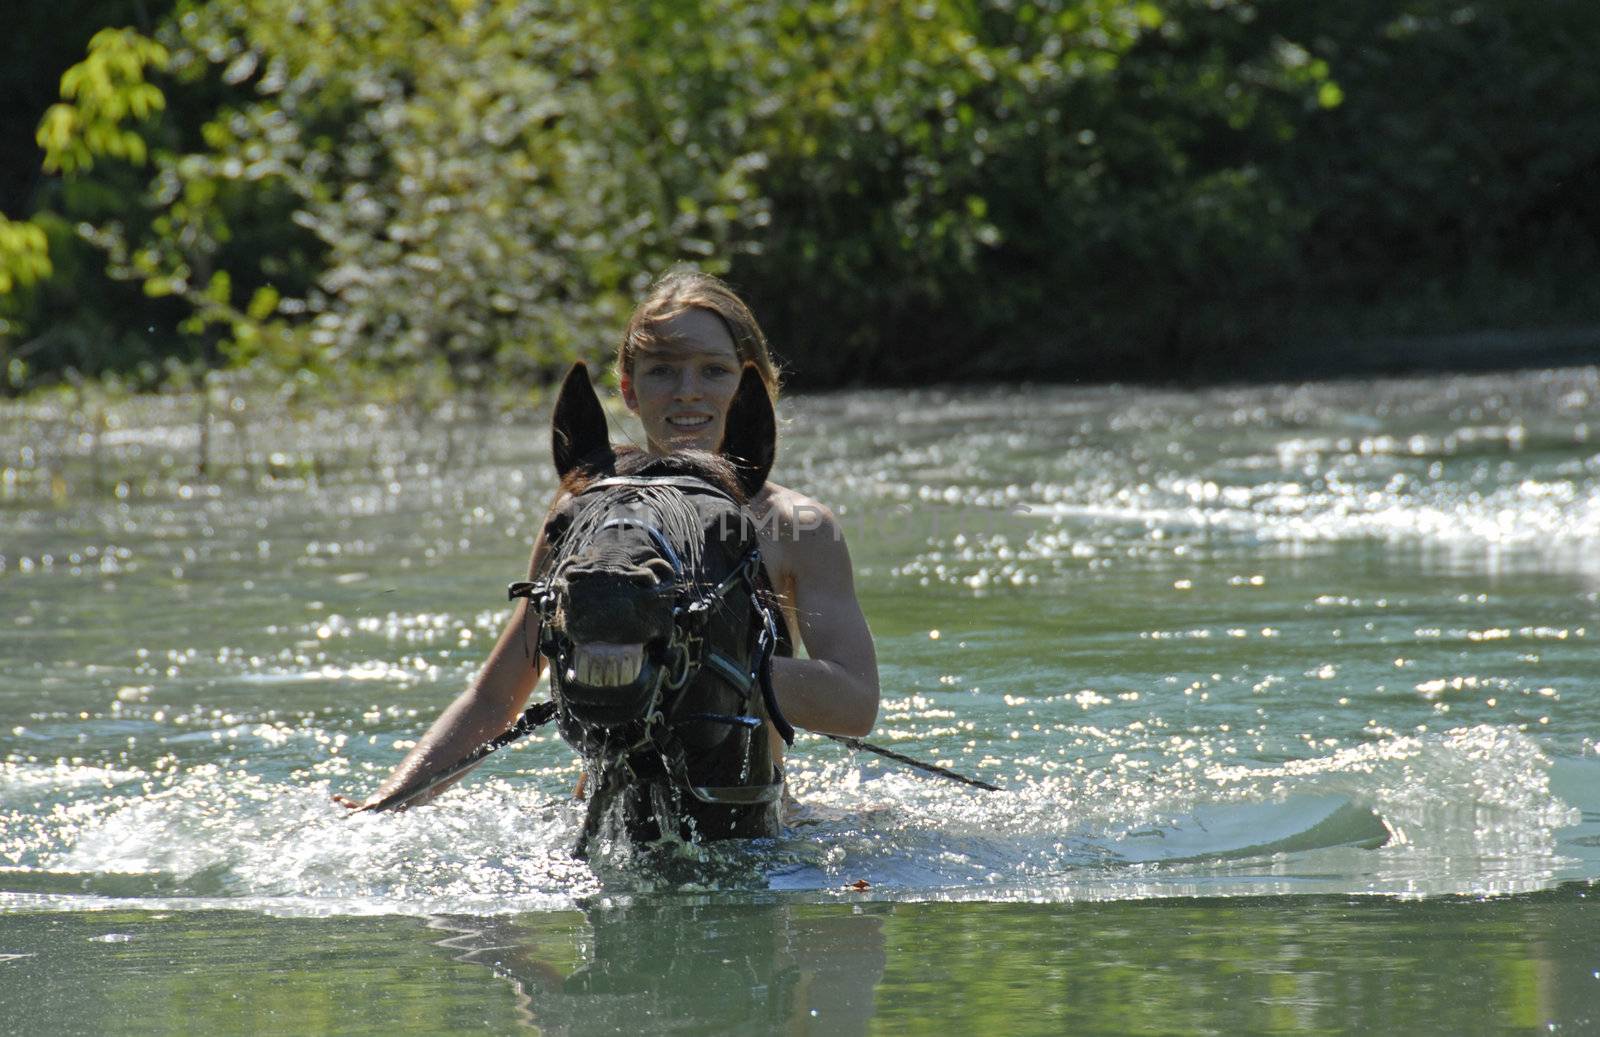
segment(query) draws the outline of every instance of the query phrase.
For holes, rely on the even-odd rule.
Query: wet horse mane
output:
[[[575,468],[561,480],[560,491],[566,495],[577,496],[598,479],[613,476],[689,476],[698,478],[724,491],[740,506],[748,502],[733,465],[719,455],[697,450],[681,451],[666,455],[656,455],[632,446],[613,447],[615,461],[602,470],[582,466]]]
[[[682,451],[667,455],[653,455],[634,446],[614,447],[603,465],[579,465],[562,478],[559,500],[574,501],[597,481],[612,476],[659,477],[695,477],[724,492],[739,510],[746,506],[746,497],[734,466],[721,456],[700,451]],[[677,549],[692,573],[700,570],[703,545],[702,519],[677,487],[638,486],[619,490],[625,500],[649,510],[664,535]],[[615,500],[608,494],[576,505],[568,525],[546,561],[546,571],[559,570],[606,521]]]

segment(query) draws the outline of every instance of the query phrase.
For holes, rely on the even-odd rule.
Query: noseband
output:
[[[753,542],[722,581],[697,595],[698,584],[661,528],[639,518],[617,515],[595,529],[639,529],[672,569],[676,591],[672,612],[672,629],[663,663],[657,667],[646,703],[642,730],[614,755],[631,772],[630,756],[653,749],[675,785],[685,788],[702,803],[747,807],[776,802],[781,796],[782,782],[743,786],[698,786],[689,779],[686,749],[675,728],[692,723],[718,723],[755,731],[762,720],[748,714],[753,689],[759,685],[768,717],[788,745],[793,743],[794,731],[780,711],[771,682],[771,659],[777,643],[776,615],[761,593],[759,544]],[[552,683],[557,685],[568,671],[575,645],[552,624],[560,601],[553,573],[541,581],[518,581],[508,587],[508,598],[527,598],[531,609],[541,618],[539,649],[552,667]],[[745,595],[762,623],[749,669],[705,641],[705,630],[714,609],[734,592]],[[746,712],[733,715],[696,712],[677,715],[683,692],[705,670],[735,688]],[[577,496],[614,488],[668,488],[679,492],[715,495],[738,507],[733,497],[714,484],[692,476],[614,476],[596,480],[581,490]],[[557,699],[565,718],[588,728],[568,712],[562,696]]]

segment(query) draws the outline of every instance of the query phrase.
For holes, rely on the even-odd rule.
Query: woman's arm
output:
[[[774,658],[773,665],[774,688],[785,716],[794,725],[816,731],[847,736],[863,736],[871,731],[879,708],[880,692],[875,646],[855,592],[851,559],[836,518],[818,505],[814,518],[794,525],[794,540],[783,546],[800,636],[809,658]]]
[[[363,803],[338,795],[334,799],[350,809],[364,807],[456,763],[512,726],[526,705],[543,667],[543,660],[537,650],[540,628],[538,617],[529,615],[527,599],[519,599],[507,624],[484,665],[467,690],[457,697],[441,714],[402,761]],[[542,565],[546,547],[541,531],[529,563],[530,580]],[[464,774],[431,790],[415,803],[426,802],[459,780]]]

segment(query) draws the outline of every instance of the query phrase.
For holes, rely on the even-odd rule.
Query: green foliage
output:
[[[40,226],[30,222],[13,222],[0,215],[0,295],[8,294],[20,286],[28,286],[49,277],[52,271],[46,234]]]
[[[1497,278],[1558,280],[1600,267],[1600,81],[1586,56],[1600,40],[1600,7],[1564,0],[1529,9],[1507,0],[1357,0],[1333,9],[1278,0],[928,0],[901,2],[454,0],[184,0],[150,37],[123,28],[98,32],[38,128],[45,166],[60,173],[54,209],[105,257],[109,276],[138,286],[137,320],[186,364],[242,363],[327,377],[396,377],[468,387],[547,380],[573,356],[604,357],[632,301],[654,273],[687,258],[747,290],[794,373],[812,383],[986,375],[1180,375],[1267,347],[1302,312],[1390,297],[1458,298]],[[52,237],[44,268],[36,232],[0,241],[13,293],[0,296],[0,350],[30,334],[40,369],[74,363],[55,330],[74,243]],[[88,365],[128,369],[151,355],[148,341],[110,351],[73,347]]]
[[[618,115],[629,103],[648,104],[655,88],[618,58],[602,15],[575,3],[410,4],[257,1],[241,4],[197,4],[181,9],[164,34],[176,80],[191,90],[215,78],[235,91],[207,117],[191,147],[169,133],[148,150],[154,169],[138,221],[101,221],[86,234],[108,254],[112,276],[138,281],[150,298],[180,297],[193,311],[179,329],[190,336],[213,335],[222,354],[235,361],[399,371],[439,364],[456,384],[481,385],[508,372],[545,379],[576,355],[601,353],[646,274],[687,253],[713,256],[728,251],[761,210],[745,178],[717,166],[717,152],[656,163],[645,157],[658,141]],[[121,136],[92,135],[81,92],[77,106],[61,105],[40,130],[56,166],[82,174],[111,139],[121,154],[144,156]],[[228,247],[245,230],[258,245],[268,228],[249,223],[265,211],[299,233],[288,245],[308,261],[290,268],[282,253],[262,255],[255,269],[237,270]],[[130,80],[91,73],[113,49],[108,40],[68,76],[76,83]]]
[[[165,108],[165,97],[157,87],[145,80],[145,69],[164,69],[169,57],[165,48],[130,29],[103,29],[90,40],[88,57],[62,75],[60,91],[63,101],[47,110],[38,130],[37,140],[44,153],[43,165],[46,171],[71,173],[91,170],[96,157],[120,158],[140,166],[148,155],[142,134],[123,125],[128,122],[143,122]]]
[[[844,348],[800,362],[826,379],[915,380],[927,372],[1035,374],[1093,343],[1133,340],[1143,352],[1178,335],[1191,299],[1248,288],[1283,269],[1295,225],[1261,164],[1262,148],[1279,146],[1331,73],[1301,47],[1250,29],[1256,7],[1242,2],[1176,3],[1158,4],[1061,2],[1017,8],[924,5],[896,24],[864,27],[859,65],[840,67],[837,48],[829,75],[864,88],[836,99],[816,119],[819,143],[774,165],[774,236],[765,265],[747,264],[740,270],[761,285],[780,283],[780,267],[802,262],[817,292],[796,299],[763,292],[763,310],[782,314],[782,342],[816,337],[807,325],[823,318],[845,335]]]
[[[1297,203],[1314,225],[1308,246],[1320,264],[1340,272],[1343,280],[1369,293],[1398,270],[1407,282],[1455,277],[1472,268],[1540,269],[1546,264],[1572,266],[1595,262],[1600,226],[1600,69],[1591,58],[1600,37],[1600,6],[1569,0],[1537,5],[1409,0],[1403,3],[1362,0],[1335,11],[1297,10],[1290,30],[1326,38],[1345,90],[1345,104],[1306,122],[1306,147],[1285,158]]]
[[[14,222],[0,215],[0,304],[10,301],[12,297],[50,277],[54,269],[50,260],[47,236],[43,227],[31,221]],[[0,305],[0,396],[28,383],[30,371],[25,358],[14,354],[6,345],[22,327],[16,306]]]

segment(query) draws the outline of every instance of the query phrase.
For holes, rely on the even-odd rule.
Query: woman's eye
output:
[[[706,372],[709,376],[721,377],[732,373],[732,369],[726,365],[716,364],[707,367]]]
[[[672,369],[669,365],[661,364],[657,364],[648,368],[647,374],[654,376],[666,376],[672,374]]]

